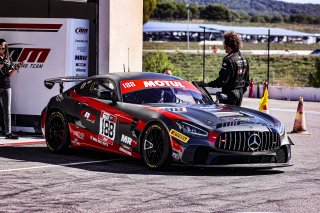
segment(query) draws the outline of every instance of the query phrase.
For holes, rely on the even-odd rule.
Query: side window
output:
[[[107,79],[95,79],[88,87],[89,91],[88,92],[88,96],[93,98],[104,99],[106,92],[115,92],[115,87],[114,83]]]
[[[90,96],[90,88],[91,88],[94,81],[92,80],[89,80],[82,82],[77,85],[74,90],[75,90],[76,93],[82,96]]]

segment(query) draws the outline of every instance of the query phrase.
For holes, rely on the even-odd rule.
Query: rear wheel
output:
[[[143,141],[143,145],[142,149],[143,154],[143,158],[148,168],[155,170],[163,168],[168,164],[171,154],[171,148],[169,138],[167,131],[163,125],[159,123],[149,126],[144,136]]]
[[[45,131],[46,143],[48,148],[51,152],[58,153],[62,153],[66,151],[70,143],[70,136],[69,131],[68,124],[64,116],[61,112],[54,112],[49,115],[47,120],[46,122]]]

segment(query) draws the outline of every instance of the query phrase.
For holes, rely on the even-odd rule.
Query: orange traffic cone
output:
[[[266,88],[264,92],[264,94],[259,103],[259,111],[264,112],[264,113],[269,114],[269,110],[268,103],[269,102],[268,95],[268,89]]]
[[[300,96],[299,102],[296,114],[296,117],[294,123],[293,131],[291,133],[308,134],[309,134],[306,130],[306,125],[304,113],[303,106],[303,97]]]

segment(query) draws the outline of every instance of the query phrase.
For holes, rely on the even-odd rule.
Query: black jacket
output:
[[[237,51],[233,51],[224,57],[221,70],[220,69],[219,75],[217,79],[208,83],[208,86],[213,87],[222,87],[222,92],[228,94],[228,101],[221,101],[223,103],[240,106],[242,101],[243,93],[245,93],[250,82],[249,79],[249,64],[246,58],[241,54],[239,50],[235,50]]]

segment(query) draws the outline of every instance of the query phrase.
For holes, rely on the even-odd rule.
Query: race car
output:
[[[60,86],[60,94],[51,98],[48,104],[42,112],[42,118],[41,125],[48,149],[55,153],[62,153],[71,148],[92,148],[144,160],[147,167],[151,169],[161,169],[170,164],[180,164],[204,167],[239,167],[262,168],[284,167],[292,165],[291,156],[291,141],[286,135],[284,125],[277,119],[267,114],[250,109],[216,103],[205,89],[178,77],[148,72],[131,72],[127,73],[114,73],[86,78],[78,77],[66,77],[49,79],[45,81],[45,87],[52,88],[57,82]],[[74,82],[78,83],[65,91],[63,91],[63,82]]]

